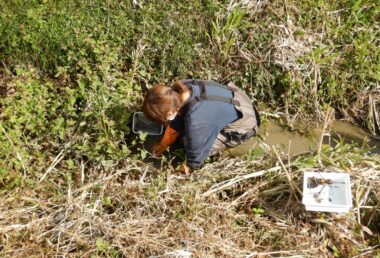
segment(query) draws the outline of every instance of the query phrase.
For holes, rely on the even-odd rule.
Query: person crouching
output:
[[[158,84],[151,88],[147,93],[144,100],[143,107],[144,114],[151,119],[157,122],[167,124],[163,138],[159,143],[153,146],[153,153],[159,157],[163,152],[175,142],[179,135],[182,135],[186,156],[186,162],[179,168],[184,172],[190,172],[195,169],[201,167],[206,159],[210,156],[226,148],[235,147],[258,133],[258,128],[260,124],[259,114],[248,96],[232,82],[225,85],[213,81],[188,79],[175,81],[173,85],[169,86],[162,84]]]

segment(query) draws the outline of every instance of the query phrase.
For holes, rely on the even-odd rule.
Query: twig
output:
[[[354,258],[364,257],[364,255],[366,255],[375,252],[373,251],[377,251],[380,247],[380,244],[378,244],[376,245],[363,250],[364,252],[358,255],[353,257]]]
[[[27,170],[24,163],[20,153],[17,151],[16,147],[8,134],[5,130],[3,126],[0,124],[2,130],[5,135],[12,146],[13,148],[13,150],[16,154],[17,158],[20,162],[22,166],[24,173],[24,177],[26,177]]]
[[[61,235],[62,231],[59,231],[58,234],[58,238],[56,248],[56,254],[58,257],[59,253],[59,249],[60,245]]]
[[[331,226],[333,225],[333,223],[328,221],[324,219],[312,219],[311,222],[318,224],[323,224]]]
[[[282,118],[280,117],[284,115],[284,113],[280,112],[272,113],[261,111],[260,110],[260,114],[264,116],[272,117],[277,119]]]
[[[26,228],[30,228],[33,225],[37,223],[39,223],[43,221],[47,220],[47,217],[43,217],[38,219],[37,219],[25,224],[12,224],[8,226],[2,227],[0,227],[0,233],[6,233],[10,231],[16,230],[18,231],[22,230]]]
[[[290,167],[290,165],[285,166],[276,148],[273,148],[276,155],[281,165],[286,174],[287,179],[289,184],[292,189],[292,191],[297,200],[298,200],[296,193],[297,190],[302,196],[302,191],[295,185],[286,167]]]
[[[127,172],[129,168],[128,169],[124,169],[120,170],[117,172],[106,177],[96,181],[92,183],[90,183],[79,188],[74,191],[73,190],[73,194],[77,193],[92,187],[101,183],[102,182],[106,181],[114,177]]]
[[[15,76],[8,68],[4,62],[5,61],[1,61],[1,62],[3,65],[8,74],[12,76],[13,78]]]
[[[234,200],[228,205],[231,207],[237,205],[239,201],[249,194],[253,192],[257,192],[260,187],[256,186],[254,187],[249,189],[240,196]],[[265,182],[264,184],[266,184]]]
[[[281,169],[281,166],[275,166],[277,167],[273,167],[267,170],[263,170],[256,172],[244,175],[241,175],[231,179],[229,179],[214,185],[209,190],[202,194],[203,197],[206,197],[214,193],[231,186],[243,180],[246,180],[252,178],[261,176],[267,173],[277,171]]]
[[[81,169],[81,182],[82,186],[84,184],[85,176],[84,172],[85,166],[82,158],[80,165]]]
[[[148,167],[146,167],[142,176],[141,177],[139,181],[141,182],[139,183],[143,183],[145,179],[146,175],[148,171]]]
[[[273,254],[287,254],[297,252],[295,251],[274,251],[272,252],[265,252],[261,253],[255,252],[252,253],[247,255],[246,258],[257,257],[265,256]]]
[[[68,142],[61,151],[55,158],[49,167],[44,174],[40,179],[39,182],[42,182],[47,175],[59,164],[64,157],[68,149],[71,145],[71,142]]]
[[[333,113],[333,109],[329,108],[327,111],[324,121],[323,127],[320,139],[318,146],[317,151],[318,156],[320,156],[321,148],[322,148],[323,140],[325,133],[326,130],[328,126],[331,119]]]

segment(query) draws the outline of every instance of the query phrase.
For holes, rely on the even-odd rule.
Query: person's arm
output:
[[[185,144],[186,156],[187,160],[186,165],[192,170],[193,170],[202,166],[204,162],[209,156],[211,152],[212,147],[216,139],[219,132],[218,128],[214,125],[208,124],[200,124],[196,125],[193,125],[185,128],[186,141]]]
[[[179,133],[168,125],[165,130],[163,138],[161,139],[159,143],[154,145],[153,148],[153,154],[157,156],[161,156],[163,152],[175,142],[179,134]]]

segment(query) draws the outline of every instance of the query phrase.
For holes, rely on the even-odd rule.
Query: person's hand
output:
[[[168,125],[165,130],[165,131],[164,135],[160,142],[154,145],[153,144],[152,150],[153,154],[158,157],[161,156],[164,151],[170,146],[174,143],[179,135],[179,134],[180,133],[173,129]]]
[[[153,154],[158,157],[162,156],[163,152],[167,149],[167,146],[161,144],[161,143],[157,143],[153,145],[152,150]]]
[[[181,174],[188,174],[192,173],[193,170],[184,162],[185,163],[183,163],[178,167],[176,171]]]

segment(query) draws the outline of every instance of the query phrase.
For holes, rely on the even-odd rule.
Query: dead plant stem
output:
[[[214,185],[209,190],[202,194],[203,197],[206,197],[212,194],[229,187],[243,180],[246,180],[252,178],[261,176],[267,173],[277,171],[281,169],[281,166],[277,166],[266,170],[263,170],[248,174],[244,175],[240,175],[235,177],[231,179],[229,179]]]
[[[293,180],[292,179],[288,170],[287,171],[287,167],[290,167],[290,165],[285,166],[276,148],[273,148],[275,153],[277,157],[279,162],[280,162],[281,166],[285,172],[288,182],[296,199],[298,200],[296,193],[297,192],[302,195],[302,191],[295,185]]]
[[[323,127],[317,150],[318,157],[320,163],[320,154],[322,147],[323,143],[323,139],[327,128],[330,122],[331,118],[333,114],[333,109],[329,108],[328,109],[326,112],[326,115],[324,121]]]
[[[16,147],[12,140],[8,134],[5,130],[3,126],[0,124],[2,130],[8,140],[12,146],[13,148],[13,150],[16,154],[17,158],[20,162],[24,172],[23,176],[24,176],[25,179],[27,172],[27,170],[23,161],[21,154],[18,152]]]
[[[71,142],[68,142],[60,152],[55,158],[51,164],[41,178],[40,178],[39,182],[42,182],[47,175],[60,163],[65,156],[65,155],[67,151],[71,145]]]

